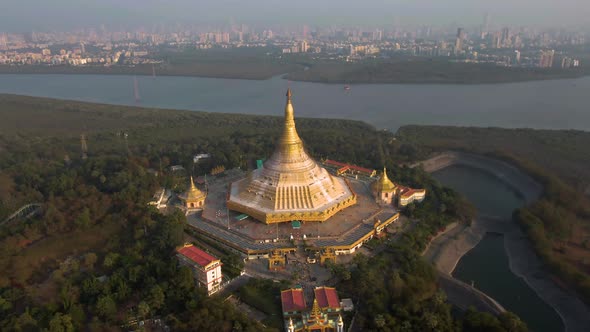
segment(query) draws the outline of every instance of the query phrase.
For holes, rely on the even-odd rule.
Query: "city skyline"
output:
[[[590,4],[575,0],[556,1],[552,0],[521,0],[517,1],[499,0],[492,4],[481,1],[453,0],[443,2],[431,0],[408,1],[404,0],[383,1],[371,0],[360,2],[328,0],[317,2],[303,0],[294,5],[289,2],[279,2],[268,0],[252,0],[246,5],[235,0],[214,1],[208,0],[195,2],[183,0],[162,1],[150,0],[101,1],[89,0],[84,1],[62,0],[47,2],[36,0],[25,0],[21,1],[7,0],[0,13],[0,31],[14,32],[56,30],[97,27],[103,24],[122,27],[185,24],[225,24],[238,23],[270,25],[295,25],[299,24],[320,25],[416,25],[429,24],[438,26],[455,24],[472,25],[482,25],[487,14],[490,25],[528,25],[561,28],[565,27],[588,28],[587,18],[590,14]]]

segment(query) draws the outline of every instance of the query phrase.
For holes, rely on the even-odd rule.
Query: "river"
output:
[[[564,326],[557,312],[547,304],[528,286],[524,280],[511,272],[507,255],[504,244],[504,235],[488,233],[478,245],[461,258],[453,273],[454,277],[469,284],[474,283],[475,287],[492,297],[508,310],[517,314],[526,322],[531,330],[537,332],[549,332],[564,331]],[[507,185],[485,172],[469,167],[454,165],[435,172],[433,176],[443,184],[452,188],[463,194],[477,207],[479,212],[483,214],[510,217],[513,210],[524,204],[524,199]]]
[[[340,118],[366,121],[380,129],[397,130],[400,126],[410,124],[451,125],[468,126],[526,127],[542,129],[569,129],[590,130],[590,113],[586,107],[590,102],[590,77],[571,79],[488,85],[448,85],[366,84],[353,85],[350,90],[344,90],[342,85],[335,85],[301,82],[290,82],[279,77],[261,81],[187,77],[159,77],[137,76],[139,103],[135,103],[134,76],[98,75],[57,75],[1,74],[0,79],[0,93],[7,93],[104,103],[152,107],[234,113],[281,115],[284,104],[284,92],[289,86],[293,89],[296,112],[299,117]]]

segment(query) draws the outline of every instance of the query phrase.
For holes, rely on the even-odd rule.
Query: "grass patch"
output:
[[[250,279],[248,283],[240,288],[237,291],[241,301],[268,315],[267,319],[263,323],[268,326],[274,327],[279,329],[283,327],[280,297],[280,291],[288,287],[287,283],[279,283],[264,279]]]
[[[47,274],[57,267],[59,261],[64,259],[72,255],[80,255],[86,252],[93,251],[104,251],[109,240],[116,237],[122,231],[122,225],[113,222],[112,223],[96,225],[84,231],[77,231],[70,233],[49,237],[39,241],[24,249],[3,264],[2,270],[5,271],[0,278],[0,285],[7,285],[11,279],[16,283],[21,284],[28,284],[32,278],[41,280],[47,278]]]

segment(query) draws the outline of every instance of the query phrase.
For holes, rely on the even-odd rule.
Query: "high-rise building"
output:
[[[0,49],[5,50],[7,49],[8,38],[7,38],[6,34],[0,34]]]
[[[510,31],[508,27],[506,27],[502,29],[501,41],[502,47],[510,47],[511,43],[511,40]]]
[[[309,48],[309,43],[308,45],[307,41],[304,40],[299,43],[299,52],[303,53],[307,53]]]
[[[489,13],[485,13],[483,23],[482,30],[482,34],[486,36],[489,31],[490,19],[490,15]]]
[[[383,38],[383,31],[381,30],[377,30],[373,32],[372,40],[373,39],[375,41],[381,41]]]
[[[464,34],[463,28],[459,28],[457,29],[457,33],[454,51],[455,55],[457,55],[461,53],[463,48],[463,44]]]
[[[554,60],[555,52],[554,50],[544,50],[546,51],[541,51],[539,61],[538,67],[543,68],[551,68],[553,65]]]
[[[516,65],[520,64],[521,58],[521,52],[519,50],[515,50],[514,53],[515,53],[514,58],[514,64]]]

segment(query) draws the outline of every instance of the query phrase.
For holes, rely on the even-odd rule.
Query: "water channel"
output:
[[[537,332],[550,332],[563,331],[564,327],[561,319],[555,310],[547,304],[527,285],[523,279],[513,274],[510,269],[508,258],[504,245],[504,237],[500,234],[488,233],[478,245],[461,258],[453,273],[454,277],[467,283],[473,283],[479,289],[492,297],[508,310],[517,314],[526,322],[531,330]],[[452,188],[463,194],[477,207],[479,212],[483,214],[505,217],[509,218],[514,209],[524,204],[523,198],[511,188],[493,176],[477,169],[463,166],[454,165],[433,173],[434,177],[443,184]]]
[[[381,129],[397,130],[399,126],[411,124],[448,125],[470,126],[523,127],[542,129],[569,129],[590,130],[590,113],[586,107],[590,102],[590,77],[571,79],[488,85],[376,84],[366,84],[352,85],[351,90],[345,90],[342,85],[336,85],[288,81],[278,77],[260,81],[248,80],[187,77],[163,77],[137,76],[139,101],[135,102],[134,77],[122,75],[51,75],[1,74],[0,79],[0,93],[7,93],[113,104],[232,113],[282,115],[285,90],[290,86],[293,90],[297,117],[340,118],[365,121]]]

